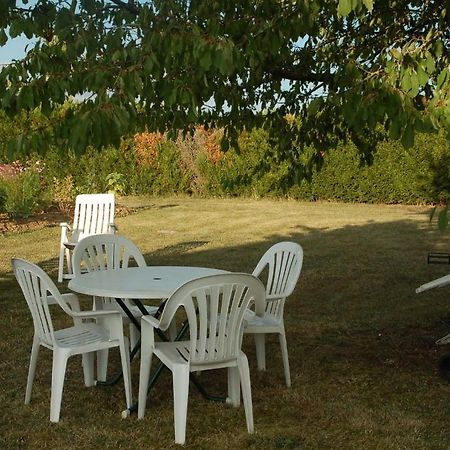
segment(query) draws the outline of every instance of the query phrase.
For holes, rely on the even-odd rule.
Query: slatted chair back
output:
[[[70,315],[71,313],[70,309],[62,299],[59,291],[47,274],[39,267],[24,260],[17,258],[12,258],[13,269],[17,280],[22,290],[33,319],[35,333],[42,343],[50,348],[55,345],[54,329],[51,314],[49,308],[49,304],[57,302],[66,313]],[[48,301],[51,295],[53,301]]]
[[[110,225],[114,223],[115,199],[114,194],[80,194],[76,198],[73,227],[72,228],[74,235],[73,240],[76,242],[87,236],[98,234],[109,233],[113,232]]]
[[[177,290],[169,299],[161,316],[160,329],[166,329],[169,325],[177,310],[182,306],[185,310],[189,325],[190,343],[183,350],[183,358],[191,364],[200,365],[216,365],[228,360],[236,360],[241,347],[244,314],[251,301],[255,302],[258,314],[263,314],[265,293],[263,284],[257,278],[247,274],[230,273],[205,277],[188,282]]]
[[[303,250],[301,246],[295,242],[283,241],[275,244],[267,250],[258,263],[253,272],[253,275],[258,277],[267,267],[268,271],[266,289],[266,293],[267,307],[266,311],[277,317],[281,318],[283,314],[284,303],[287,297],[293,292],[301,272],[303,261]]]
[[[138,247],[129,238],[115,234],[96,234],[85,238],[79,242],[74,251],[73,260],[73,271],[75,276],[80,275],[85,270],[89,272],[125,268],[129,266],[133,260],[140,267],[145,267],[146,263],[144,258]]]

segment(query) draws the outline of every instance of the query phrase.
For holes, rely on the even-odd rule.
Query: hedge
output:
[[[37,176],[5,177],[0,173],[0,211],[6,211],[13,216],[29,214],[51,202],[63,209],[72,205],[75,194],[101,192],[111,190],[123,195],[134,194],[164,195],[169,194],[185,194],[211,196],[289,197],[304,200],[326,200],[350,202],[421,204],[446,202],[450,196],[450,149],[444,135],[418,135],[414,146],[406,151],[397,141],[386,140],[379,143],[371,165],[364,164],[356,147],[351,143],[342,143],[335,148],[319,153],[311,148],[292,148],[293,160],[284,160],[276,144],[271,142],[266,131],[259,129],[242,133],[239,139],[239,147],[224,153],[220,150],[221,130],[204,130],[200,126],[194,135],[172,141],[158,133],[143,133],[124,140],[120,148],[108,148],[101,151],[90,149],[80,156],[64,149],[51,149],[43,156],[34,155],[21,163],[25,170],[33,170],[39,164],[38,180],[42,199],[36,199],[36,189],[27,185],[13,190],[10,183],[36,182]],[[0,150],[3,163],[9,163],[5,148],[7,138],[14,136],[13,122],[0,118]],[[320,168],[309,163],[318,156],[321,161]],[[31,193],[34,202],[20,192]]]

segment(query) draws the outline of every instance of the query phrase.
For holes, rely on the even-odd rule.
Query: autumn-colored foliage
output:
[[[151,133],[149,132],[145,132],[141,133],[135,134],[133,139],[137,158],[137,164],[147,167],[155,167],[156,161],[158,154],[158,150],[161,143],[165,141],[165,137],[163,134],[156,132]]]

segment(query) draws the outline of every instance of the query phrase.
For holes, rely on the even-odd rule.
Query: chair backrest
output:
[[[114,194],[81,194],[76,197],[73,227],[74,238],[75,242],[87,236],[97,234],[108,233],[112,232],[111,226],[114,222],[114,215],[115,203]]]
[[[22,259],[12,258],[12,264],[15,276],[21,288],[33,318],[35,333],[43,343],[53,347],[55,342],[54,335],[54,331],[51,314],[50,314],[48,297],[52,295],[52,304],[55,300],[67,314],[71,315],[70,309],[62,299],[60,292],[48,275],[38,266]]]
[[[75,276],[80,275],[85,269],[89,272],[107,270],[127,268],[133,259],[140,268],[146,266],[145,260],[139,248],[128,238],[115,234],[95,234],[87,237],[81,240],[75,248],[73,256],[73,272]]]
[[[257,315],[264,314],[265,294],[264,286],[260,280],[250,274],[229,273],[204,277],[190,281],[179,288],[168,300],[161,316],[160,329],[167,329],[173,317],[180,306],[184,307],[189,324],[190,340],[189,348],[186,347],[182,356],[188,361],[197,365],[218,363],[236,358],[241,347],[244,312],[252,300],[255,304]]]
[[[267,266],[268,268],[268,275],[266,287],[266,298],[270,299],[285,298],[292,293],[298,280],[302,268],[303,260],[303,250],[301,246],[295,242],[286,241],[275,244],[267,250],[258,263],[252,274],[258,277]]]

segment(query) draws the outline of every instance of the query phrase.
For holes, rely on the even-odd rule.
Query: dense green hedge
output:
[[[445,201],[450,197],[450,151],[447,141],[443,136],[433,135],[418,135],[414,147],[405,150],[399,142],[387,141],[382,142],[378,145],[372,165],[362,165],[357,148],[353,144],[342,145],[325,154],[323,166],[314,172],[311,182],[301,182],[299,186],[293,189],[292,193],[299,198],[307,198],[353,202],[386,203],[402,203],[406,204],[429,203]]]
[[[220,132],[199,129],[196,135],[175,142],[166,140],[163,136],[148,134],[139,142],[135,139],[125,140],[120,148],[110,148],[99,151],[91,149],[81,156],[61,149],[50,150],[45,156],[37,155],[22,162],[21,174],[16,177],[0,173],[0,209],[12,215],[26,215],[52,202],[63,208],[71,205],[76,194],[113,190],[120,194],[145,194],[158,195],[182,193],[209,196],[289,197],[304,200],[330,200],[353,202],[422,204],[447,201],[450,196],[450,149],[445,138],[439,135],[418,135],[414,147],[406,150],[397,142],[387,140],[379,143],[372,165],[363,164],[357,148],[351,143],[342,144],[321,154],[320,169],[314,166],[310,172],[303,170],[318,152],[310,148],[299,151],[294,146],[291,153],[297,156],[288,161],[282,158],[276,144],[270,140],[266,132],[261,129],[242,134],[239,141],[239,150],[233,149],[224,154],[219,149]],[[0,151],[3,164],[9,162],[4,143],[22,127],[14,128],[14,122],[0,117]],[[34,176],[24,176],[23,172],[35,172]]]

